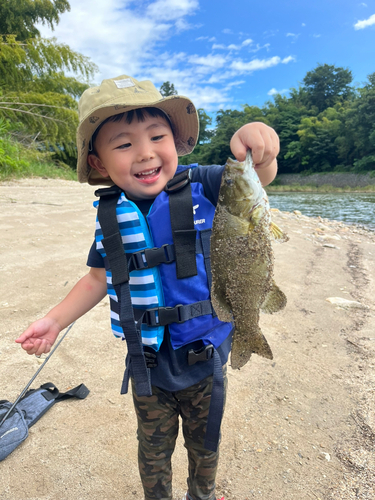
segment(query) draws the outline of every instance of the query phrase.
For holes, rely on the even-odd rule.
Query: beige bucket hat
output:
[[[194,104],[186,97],[178,95],[169,96],[164,98],[150,81],[139,81],[127,75],[123,75],[115,78],[103,80],[99,86],[87,89],[82,95],[78,104],[79,118],[79,125],[77,131],[77,147],[78,151],[77,168],[78,179],[81,183],[88,182],[91,186],[100,184],[109,185],[113,184],[111,180],[103,177],[87,163],[87,159],[91,137],[102,122],[111,116],[129,111],[137,108],[148,107],[155,107],[165,112],[173,126],[174,135],[177,154],[181,156],[188,154],[193,150],[197,142],[199,130],[199,118]]]

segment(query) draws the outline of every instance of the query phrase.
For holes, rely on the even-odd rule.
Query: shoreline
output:
[[[338,189],[338,192],[350,192],[354,191],[375,192],[375,177],[372,171],[367,173],[339,172],[322,172],[309,174],[305,173],[293,174],[287,174],[279,173],[274,182],[270,187],[278,190],[313,190],[333,191]]]

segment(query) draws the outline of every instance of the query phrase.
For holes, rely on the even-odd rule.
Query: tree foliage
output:
[[[174,84],[169,82],[170,81],[167,81],[163,83],[160,88],[160,93],[161,93],[163,97],[169,97],[167,96],[177,95],[178,93],[174,86]]]
[[[10,127],[20,138],[23,134],[33,141],[39,141],[41,149],[55,152],[56,156],[75,166],[75,133],[78,122],[77,99],[88,86],[89,79],[93,77],[96,67],[87,57],[74,51],[68,45],[58,43],[55,38],[45,39],[41,38],[35,24],[37,22],[47,23],[52,28],[58,23],[60,14],[71,8],[66,0],[9,0],[0,4],[0,26],[5,34],[0,37],[0,118],[8,120]]]
[[[67,0],[2,0],[0,3],[0,35],[14,35],[20,41],[25,41],[32,38],[39,37],[40,33],[35,24],[39,23],[46,24],[52,29],[58,24],[60,18],[60,14],[70,10],[70,6]]]
[[[320,113],[325,109],[334,106],[338,101],[348,99],[352,92],[350,85],[353,79],[351,70],[326,64],[322,65],[320,64],[313,70],[308,72],[303,80],[307,104],[310,107],[315,106]]]
[[[267,102],[262,108],[246,104],[242,110],[219,110],[216,114],[216,123],[214,128],[210,129],[211,137],[208,141],[200,142],[191,155],[181,159],[184,164],[196,162],[203,164],[224,164],[231,154],[229,143],[234,132],[244,124],[253,121],[261,121],[273,127],[280,137],[280,152],[278,159],[279,173],[345,171],[375,171],[375,73],[370,74],[367,81],[359,88],[351,87],[352,75],[350,70],[324,64],[307,73],[300,88],[290,88],[289,96],[275,95],[272,102]]]

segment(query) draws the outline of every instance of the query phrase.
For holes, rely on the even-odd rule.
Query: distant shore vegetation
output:
[[[37,28],[39,22],[54,28],[58,23],[61,15],[71,9],[68,0],[35,2],[23,0],[10,0],[0,4],[0,152],[0,179],[36,175],[54,175],[38,173],[44,169],[73,179],[76,166],[76,152],[75,137],[78,120],[77,102],[80,95],[89,86],[97,71],[95,64],[85,55],[75,52],[67,45],[58,43],[55,38],[43,39]],[[272,126],[280,136],[279,174],[351,173],[362,174],[375,173],[375,72],[369,74],[366,81],[359,85],[354,85],[351,69],[319,63],[316,68],[307,72],[301,83],[284,94],[277,94],[261,107],[251,105],[251,94],[248,103],[243,105],[241,110],[221,109],[210,115],[202,108],[198,109],[200,128],[198,143],[191,155],[179,159],[181,164],[224,164],[231,155],[229,144],[234,132],[247,122],[260,121]],[[179,94],[173,83],[164,81],[160,89],[163,96]],[[274,184],[270,189],[287,191],[287,186]],[[303,184],[300,188],[305,191],[311,188]],[[288,190],[298,190],[293,184]],[[313,188],[321,190],[322,186]]]
[[[315,193],[375,193],[375,185],[361,186],[349,187],[351,186],[341,187],[337,187],[329,184],[325,184],[320,186],[306,184],[306,185],[293,184],[291,185],[283,185],[267,186],[265,189],[267,193],[298,193],[296,192],[304,193],[308,192]]]

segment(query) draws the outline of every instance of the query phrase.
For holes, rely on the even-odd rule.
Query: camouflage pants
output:
[[[181,391],[169,392],[153,386],[153,395],[149,397],[138,397],[135,393],[134,384],[132,380],[134,406],[138,421],[138,463],[145,496],[145,500],[172,500],[172,479],[171,458],[174,450],[179,428],[179,415],[182,419],[182,427],[185,444],[188,453],[189,475],[187,480],[189,499],[194,500],[215,500],[215,479],[218,465],[219,453],[206,450],[203,445],[205,437],[206,425],[211,397],[213,376],[209,376],[199,383]],[[224,383],[224,392],[227,387],[226,367],[223,367]]]

